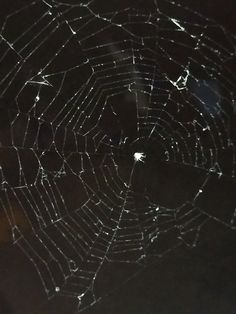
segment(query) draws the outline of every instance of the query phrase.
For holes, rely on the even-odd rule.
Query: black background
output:
[[[160,259],[137,274],[127,282],[118,287],[100,302],[85,310],[85,314],[165,314],[236,314],[236,236],[235,231],[229,229],[219,222],[211,221],[202,229],[198,246],[193,249],[182,247]],[[0,314],[74,314],[76,305],[73,301],[63,298],[56,298],[49,302],[45,298],[35,270],[20,250],[14,246],[3,244],[0,251]],[[236,6],[235,1],[193,0],[184,1],[180,3],[185,3],[193,9],[209,17],[213,18],[219,23],[236,34]],[[208,194],[206,201],[211,206],[215,206],[215,194],[221,194],[223,199],[228,189],[228,183]],[[2,21],[12,6],[22,5],[20,0],[13,2],[0,0],[0,16]],[[145,7],[152,1],[130,1],[134,6]],[[109,282],[109,276],[116,270],[112,269],[104,274],[105,281]],[[231,194],[231,201],[236,203],[236,189]],[[109,5],[113,1],[105,0],[99,0],[104,6]],[[118,5],[124,4],[126,7],[126,1],[120,1]],[[177,193],[185,193],[180,188]],[[233,131],[236,127],[232,123]],[[229,201],[228,197],[225,202]]]

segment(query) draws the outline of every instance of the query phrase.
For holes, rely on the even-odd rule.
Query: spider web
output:
[[[236,79],[232,66],[235,55],[236,38],[222,26],[177,2],[165,0],[147,3],[147,9],[115,3],[105,5],[96,1],[85,2],[44,0],[27,2],[20,7],[15,6],[5,15],[1,30],[1,71],[0,75],[1,111],[0,115],[1,125],[0,143],[1,209],[5,214],[10,226],[13,245],[19,246],[36,268],[46,296],[50,299],[57,295],[78,299],[78,311],[82,311],[102,298],[107,292],[97,287],[98,277],[103,268],[112,263],[131,265],[136,271],[155,261],[180,246],[193,247],[197,245],[203,227],[212,219],[220,222],[229,228],[235,228],[235,203],[224,209],[207,203],[207,197],[215,186],[226,184],[235,185],[235,138],[232,125],[235,108],[235,91]],[[134,158],[136,153],[143,157],[140,161]],[[131,276],[125,274],[125,280]]]

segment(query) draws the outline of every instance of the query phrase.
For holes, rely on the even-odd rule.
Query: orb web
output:
[[[102,269],[112,263],[132,265],[139,270],[181,246],[192,247],[197,245],[203,227],[211,220],[217,220],[232,230],[235,226],[235,204],[221,210],[208,205],[207,196],[215,185],[220,189],[225,182],[235,185],[235,137],[232,126],[235,109],[235,74],[231,65],[235,58],[236,37],[214,21],[177,2],[165,0],[153,2],[146,11],[132,6],[105,8],[96,1],[84,2],[43,0],[26,2],[25,6],[13,8],[5,17],[1,30],[1,70],[0,85],[1,101],[0,118],[1,122],[0,145],[1,210],[6,215],[11,231],[12,245],[20,247],[36,270],[47,298],[51,299],[57,295],[78,299],[78,312],[95,304],[109,292],[96,287]],[[179,186],[187,192],[181,194]]]

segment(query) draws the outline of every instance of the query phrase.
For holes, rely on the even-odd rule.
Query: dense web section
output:
[[[224,185],[230,185],[229,194],[235,186],[235,138],[232,124],[235,108],[236,77],[231,64],[235,57],[236,37],[220,25],[177,2],[167,0],[155,1],[143,9],[115,4],[105,7],[97,1],[42,1],[25,1],[25,6],[14,8],[6,14],[0,35],[0,66],[1,122],[0,147],[1,209],[7,217],[11,230],[12,244],[20,247],[34,266],[48,298],[60,295],[78,299],[78,311],[82,310],[94,304],[108,292],[99,288],[99,275],[103,268],[112,263],[130,265],[139,270],[180,246],[193,247],[197,245],[203,228],[209,220],[216,220],[230,228],[235,228],[236,204],[229,204],[228,208],[222,208],[219,201],[215,204],[208,204],[206,197]]]

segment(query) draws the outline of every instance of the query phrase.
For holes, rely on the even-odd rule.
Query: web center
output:
[[[135,152],[134,154],[134,158],[135,162],[144,162],[144,160],[146,156],[143,152]]]

